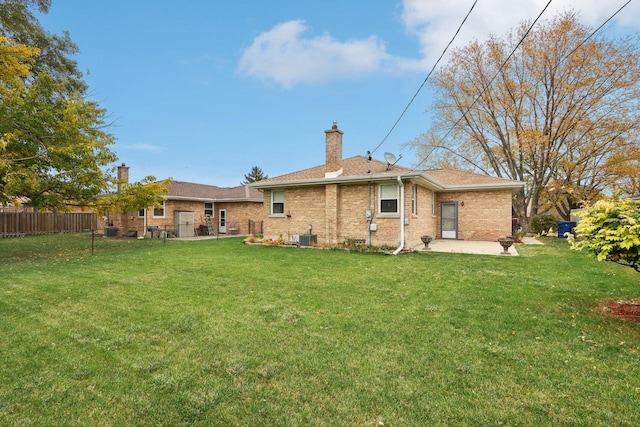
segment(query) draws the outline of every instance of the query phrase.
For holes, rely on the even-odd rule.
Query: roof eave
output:
[[[254,188],[261,189],[285,188],[292,187],[323,185],[329,184],[358,183],[375,182],[395,180],[399,176],[406,178],[420,175],[419,171],[407,174],[407,172],[385,172],[384,174],[376,173],[333,177],[329,177],[291,180],[287,180],[264,183],[256,182],[248,185]]]
[[[463,185],[453,185],[445,186],[442,191],[445,192],[470,191],[497,190],[511,190],[512,192],[516,192],[524,188],[525,184],[524,182],[516,181],[512,181],[514,182],[496,183],[477,184]]]
[[[394,180],[399,176],[403,179],[413,179],[432,189],[445,192],[466,191],[499,190],[504,190],[509,189],[513,192],[518,191],[524,187],[525,183],[518,181],[499,183],[473,184],[467,185],[445,185],[427,175],[423,172],[419,171],[414,171],[410,172],[388,173],[382,174],[371,174],[354,176],[327,178],[320,178],[297,180],[280,181],[260,184],[259,182],[250,184],[253,187],[259,189],[271,189],[297,187],[332,184],[337,183],[357,183],[376,182]]]
[[[225,202],[263,202],[265,201],[261,198],[222,198],[218,199],[214,199],[214,202],[220,203]]]
[[[185,196],[169,195],[161,195],[167,200],[188,201],[209,202],[215,202],[216,200],[212,198],[202,197]]]
[[[212,203],[231,202],[263,202],[263,199],[259,198],[214,198],[198,197],[184,196],[166,195],[162,195],[167,200],[187,201],[208,202]]]

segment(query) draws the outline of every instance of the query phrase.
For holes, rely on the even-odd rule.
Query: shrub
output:
[[[581,219],[575,230],[580,239],[569,238],[572,249],[579,250],[585,249],[594,254],[599,261],[606,260],[629,266],[640,272],[640,202],[625,199],[617,201],[609,200],[602,200],[578,213]]]
[[[556,231],[557,229],[556,225],[557,219],[552,214],[547,213],[533,216],[530,221],[530,231],[536,234],[542,234],[546,233],[550,230]]]
[[[248,243],[258,243],[262,242],[262,239],[258,237],[251,234],[249,235],[248,235],[244,241]]]

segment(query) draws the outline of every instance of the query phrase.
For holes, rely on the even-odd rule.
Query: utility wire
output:
[[[471,110],[488,89],[489,87],[497,77],[520,46],[529,34],[534,26],[544,13],[553,0],[549,0],[545,6],[532,23],[508,56],[503,62],[489,82],[485,85],[479,95],[477,95],[471,105],[465,110],[461,116],[449,129],[442,139],[446,139],[449,135],[465,117],[467,113]],[[428,155],[427,154],[411,171],[415,170],[427,159]],[[430,155],[433,150],[428,154]]]
[[[606,25],[620,12],[633,0],[629,0],[624,4],[606,20],[588,36],[570,52],[558,62],[562,63],[567,59],[581,47],[598,32]]]
[[[535,24],[540,18],[552,1],[550,0],[522,38],[518,44],[511,53],[488,84],[484,87],[482,92],[476,97],[474,101],[465,111],[452,127],[447,132],[442,139],[446,138],[460,122],[477,102],[481,96],[485,93],[489,86],[495,79],[511,57],[529,33]],[[633,0],[629,0],[625,3],[598,27],[594,30],[580,43],[560,60],[559,64],[565,61],[604,27],[629,4]],[[411,171],[415,171],[422,163],[424,163],[434,150],[438,148],[448,148],[436,146],[432,148],[429,152]]]
[[[477,3],[478,0],[475,0],[471,7],[456,31],[454,35],[445,48],[420,86],[400,115],[384,138],[381,141],[368,155],[372,154],[379,149],[388,138],[393,131],[396,127],[420,92],[425,85],[429,78],[433,73],[438,64],[445,54],[459,33],[462,27],[471,13]]]

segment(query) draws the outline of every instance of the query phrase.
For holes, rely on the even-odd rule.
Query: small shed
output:
[[[177,237],[194,237],[195,234],[194,229],[194,211],[175,211],[174,214],[175,226],[175,230]]]

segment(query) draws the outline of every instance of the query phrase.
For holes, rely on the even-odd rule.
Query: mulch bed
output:
[[[640,323],[640,302],[628,301],[610,301],[605,304],[610,314],[617,317],[628,320],[632,320]]]

